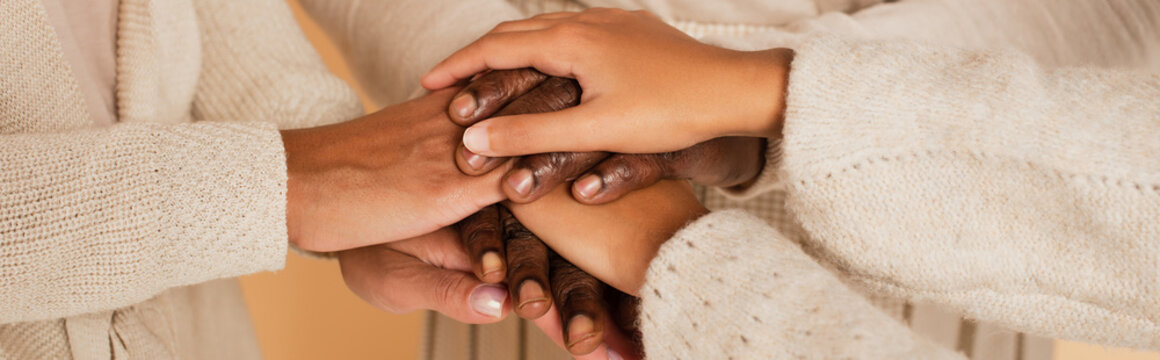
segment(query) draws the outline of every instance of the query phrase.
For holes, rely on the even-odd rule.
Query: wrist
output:
[[[281,134],[286,160],[287,181],[286,194],[286,222],[288,239],[289,243],[300,248],[308,248],[302,246],[300,233],[304,199],[307,191],[304,185],[302,150],[304,146],[305,138],[304,130],[282,130]]]
[[[733,135],[777,139],[781,138],[786,106],[786,92],[791,63],[794,57],[794,50],[786,48],[764,50],[741,53],[738,68],[744,86],[739,86],[740,105],[738,109],[742,113],[735,117],[734,131]]]

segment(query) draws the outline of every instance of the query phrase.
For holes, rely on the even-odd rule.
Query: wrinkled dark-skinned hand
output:
[[[725,187],[744,185],[753,181],[764,165],[765,139],[753,137],[722,137],[703,142],[686,149],[660,154],[611,154],[604,152],[567,153],[563,152],[540,154],[517,158],[502,182],[503,191],[512,202],[526,203],[536,200],[560,184],[573,181],[571,192],[576,200],[589,204],[602,204],[618,199],[625,194],[648,186],[665,179],[686,179],[703,185]],[[579,104],[581,90],[574,80],[547,76],[532,69],[494,71],[482,75],[460,90],[449,106],[449,117],[458,124],[466,126],[493,116],[505,116],[533,112],[554,111]],[[460,143],[456,153],[457,166],[467,175],[487,174],[508,159],[490,158],[475,154]]]
[[[471,259],[481,259],[504,253],[494,268],[484,267],[479,260],[474,261],[473,269],[484,281],[493,283],[507,282],[514,310],[519,316],[531,320],[559,345],[581,360],[609,359],[607,349],[611,348],[623,358],[640,358],[639,330],[634,329],[638,300],[606,285],[549,249],[536,235],[529,231],[502,205],[496,205],[484,209],[459,223],[462,242]]]

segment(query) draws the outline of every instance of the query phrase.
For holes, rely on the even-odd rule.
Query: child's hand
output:
[[[472,152],[487,156],[510,156],[559,151],[607,151],[637,153],[657,153],[679,150],[716,137],[731,135],[779,137],[784,101],[784,91],[792,50],[780,49],[758,52],[739,52],[702,44],[646,12],[630,12],[613,9],[592,9],[579,13],[553,13],[501,24],[479,40],[449,57],[423,77],[423,85],[429,89],[443,88],[485,70],[532,67],[551,75],[577,78],[583,90],[581,106],[547,114],[504,116],[480,122],[467,130],[463,141]]]

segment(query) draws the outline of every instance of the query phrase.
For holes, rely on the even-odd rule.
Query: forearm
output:
[[[0,197],[0,285],[0,323],[54,318],[125,306],[140,302],[168,288],[283,267],[286,248],[285,201],[285,161],[277,132],[271,124],[237,124],[159,125],[125,124],[106,129],[52,134],[7,135],[0,139],[0,182],[5,185]]]

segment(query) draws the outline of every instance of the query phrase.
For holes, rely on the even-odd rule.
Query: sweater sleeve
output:
[[[164,289],[283,267],[286,252],[285,205],[286,173],[281,141],[272,123],[205,123],[181,125],[124,124],[97,130],[82,130],[51,134],[21,134],[0,136],[0,265],[0,323],[43,320],[127,306],[148,299]]]
[[[833,12],[791,24],[781,31],[759,33],[741,38],[705,38],[709,42],[739,50],[755,50],[782,47],[794,47],[806,38],[803,34],[819,32],[864,39],[910,39],[945,46],[953,46],[970,49],[1007,49],[1022,52],[1046,67],[1076,66],[1129,69],[1160,69],[1160,2],[1147,0],[1097,1],[1028,0],[1024,1],[990,0],[911,0],[877,5],[853,14]],[[779,144],[771,143],[767,164],[758,181],[748,187],[725,189],[724,194],[736,197],[748,198],[783,186],[777,172],[780,167]]]
[[[318,126],[349,120],[362,115],[363,109],[353,89],[329,71],[303,34],[284,0],[197,0],[195,5],[202,42],[203,60],[193,110],[198,120],[219,121],[266,121],[275,123],[282,129]],[[257,17],[254,11],[262,11]]]
[[[759,219],[740,210],[716,211],[703,217],[679,232],[663,246],[651,264],[641,291],[642,304],[641,327],[646,355],[658,359],[790,358],[927,359],[966,359],[923,338],[876,308],[804,253],[798,245],[788,240]]]
[[[809,235],[808,247],[867,287],[919,302],[937,302],[959,309],[969,316],[1026,332],[1117,346],[1160,348],[1160,197],[1160,75],[1138,72],[1076,68],[1044,69],[1023,53],[950,49],[906,41],[849,42],[831,37],[816,37],[798,46],[789,81],[781,167],[788,187],[787,206]]]
[[[480,37],[501,21],[519,19],[525,17],[512,4],[503,0],[490,0],[466,2],[455,0],[403,0],[381,1],[329,0],[301,0],[303,7],[334,40],[343,53],[360,84],[373,101],[380,106],[387,105],[405,100],[419,90],[419,77],[453,52]]]

